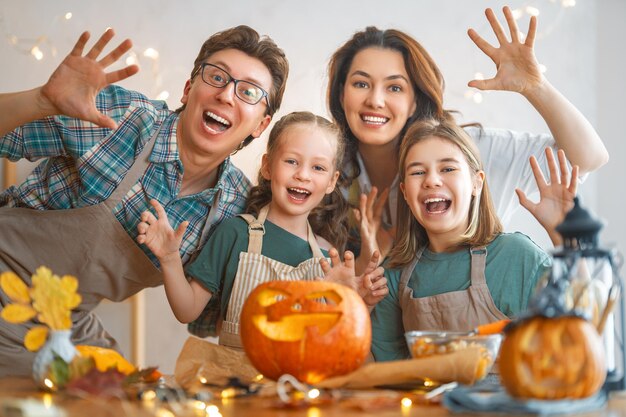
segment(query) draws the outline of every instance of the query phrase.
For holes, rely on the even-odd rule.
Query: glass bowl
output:
[[[479,347],[481,350],[481,360],[478,366],[477,375],[479,380],[487,375],[496,361],[503,336],[502,334],[480,335],[471,336],[464,332],[438,331],[408,331],[405,335],[409,350],[413,358],[422,358],[434,355],[450,353],[459,351],[473,347]]]

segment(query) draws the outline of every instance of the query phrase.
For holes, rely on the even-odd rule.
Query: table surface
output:
[[[452,415],[457,416],[493,416],[493,414],[452,414],[443,407],[436,405],[413,405],[407,409],[400,406],[368,411],[347,407],[341,403],[335,403],[328,405],[296,409],[282,409],[276,407],[277,400],[257,397],[244,397],[214,402],[223,417],[246,416],[262,417],[273,416],[340,417],[375,416],[380,417],[403,416],[430,416],[435,417]],[[0,379],[0,406],[15,399],[28,398],[51,401],[55,405],[63,408],[67,417],[105,417],[118,416],[133,417],[156,416],[154,412],[142,407],[139,402],[133,402],[98,399],[92,400],[73,398],[60,394],[51,395],[37,390],[32,380],[28,378],[9,377]],[[626,392],[612,393],[608,406],[605,409],[577,415],[583,417],[593,417],[608,416],[613,417],[626,416]],[[4,416],[0,407],[0,417]],[[190,412],[183,415],[195,415]]]

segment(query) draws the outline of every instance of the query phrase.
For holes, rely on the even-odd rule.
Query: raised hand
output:
[[[543,84],[544,80],[534,53],[534,42],[536,34],[537,20],[535,16],[531,16],[527,35],[524,41],[520,40],[518,28],[510,8],[506,6],[502,9],[510,32],[510,42],[492,9],[488,8],[485,13],[499,44],[498,48],[493,46],[485,40],[473,29],[468,29],[468,34],[472,41],[495,63],[497,70],[496,75],[490,79],[469,81],[468,86],[484,90],[501,90],[512,91],[524,94]]]
[[[136,239],[139,244],[145,244],[162,263],[171,259],[179,259],[179,249],[185,232],[189,222],[182,222],[176,230],[172,228],[168,220],[165,210],[159,202],[154,199],[150,201],[156,212],[156,216],[149,211],[144,211],[141,215],[141,222],[137,225],[138,235]]]
[[[565,216],[573,207],[577,189],[578,166],[573,167],[570,175],[567,166],[566,156],[563,150],[558,151],[559,168],[551,148],[546,148],[546,154],[550,175],[550,182],[547,182],[535,157],[530,156],[530,163],[536,183],[540,193],[540,199],[538,203],[530,201],[522,190],[516,189],[520,204],[532,214],[547,231],[554,245],[557,246],[561,244],[561,238],[555,230],[556,226],[564,220]]]
[[[115,32],[108,28],[88,53],[83,56],[83,50],[90,37],[88,32],[83,33],[68,56],[61,63],[41,90],[41,106],[49,109],[49,114],[61,114],[91,122],[97,125],[108,128],[115,128],[116,124],[112,119],[99,112],[95,105],[95,99],[98,92],[108,85],[129,77],[136,73],[139,68],[135,65],[131,65],[119,70],[106,73],[105,69],[116,61],[132,47],[132,42],[127,39],[98,61],[98,56],[113,37]]]

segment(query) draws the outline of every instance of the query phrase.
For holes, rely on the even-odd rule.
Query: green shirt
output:
[[[520,233],[500,234],[487,247],[485,274],[487,285],[497,308],[508,317],[514,317],[525,310],[529,299],[534,292],[537,282],[551,266],[551,257],[526,236]],[[471,256],[468,249],[450,253],[435,253],[426,249],[416,266],[407,285],[413,289],[413,296],[419,298],[468,289],[470,285]],[[409,354],[404,337],[404,329],[400,304],[399,286],[402,270],[385,270],[385,275],[388,281],[389,293],[376,307],[372,313],[373,338],[372,343],[372,351],[377,361],[407,358]]]
[[[242,218],[237,216],[224,221],[217,227],[198,257],[187,269],[186,273],[215,295],[219,296],[221,315],[225,317],[237,270],[240,253],[247,252],[249,239],[248,232],[248,223]],[[293,234],[266,220],[264,224],[265,232],[261,254],[269,258],[294,267],[313,257],[309,242]],[[322,249],[322,254],[327,257],[328,253]]]

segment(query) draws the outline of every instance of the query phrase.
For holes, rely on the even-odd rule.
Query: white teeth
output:
[[[445,202],[449,200],[442,198],[429,198],[424,201],[424,204],[440,202]]]
[[[366,116],[362,116],[362,120],[366,122],[373,123],[381,124],[386,123],[389,119],[384,117]]]
[[[217,121],[218,122],[223,124],[227,126],[230,126],[230,122],[227,120],[209,111],[207,111],[206,113],[205,111],[205,116],[209,117]]]
[[[292,187],[291,188],[287,188],[291,191],[304,194],[311,194],[308,190]]]

